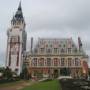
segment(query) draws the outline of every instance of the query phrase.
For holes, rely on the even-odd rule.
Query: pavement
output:
[[[59,81],[59,82],[61,86],[62,90],[90,90],[90,81],[83,80],[75,79],[62,79],[60,80]]]

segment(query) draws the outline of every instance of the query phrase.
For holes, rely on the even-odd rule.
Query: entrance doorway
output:
[[[58,69],[55,69],[54,72],[54,78],[57,78],[58,76]]]
[[[63,76],[70,76],[70,72],[71,74],[70,69],[71,68],[61,68],[60,71],[60,75]]]

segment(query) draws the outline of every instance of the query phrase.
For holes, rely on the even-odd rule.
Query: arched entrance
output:
[[[70,72],[70,68],[61,68],[60,71],[60,75],[63,76],[70,76],[71,70]]]

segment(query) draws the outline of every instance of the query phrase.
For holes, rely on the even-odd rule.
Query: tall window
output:
[[[65,48],[66,46],[64,43],[63,47]]]
[[[38,53],[38,50],[35,48],[34,52],[37,53]]]
[[[32,64],[34,65],[32,66],[37,66],[37,58],[34,58]]]
[[[72,64],[72,58],[68,58],[68,66],[71,66]]]
[[[44,58],[40,58],[38,62],[39,66],[44,66]]]
[[[9,59],[9,67],[11,64],[11,59]]]
[[[47,58],[47,66],[51,66],[51,58]]]
[[[11,52],[9,52],[9,67],[11,64]]]
[[[64,66],[65,64],[65,58],[61,58],[61,66]]]
[[[75,47],[74,52],[77,53],[77,48],[76,49]]]
[[[58,58],[54,58],[54,66],[58,66]]]
[[[17,59],[16,66],[19,66],[19,55],[18,53]]]
[[[78,63],[79,59],[77,58],[75,58],[75,66],[79,66],[79,61]]]

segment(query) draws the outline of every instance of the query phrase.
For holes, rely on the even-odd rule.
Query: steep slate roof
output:
[[[83,55],[81,54],[85,55],[84,50],[83,52],[83,48],[80,52],[78,46],[75,46],[77,45],[73,42],[72,38],[39,38],[38,42],[35,47],[34,50],[33,54],[41,54],[45,55],[43,54],[56,55],[64,54],[69,55],[67,54],[72,55]],[[39,51],[42,49],[43,51],[43,53]]]

